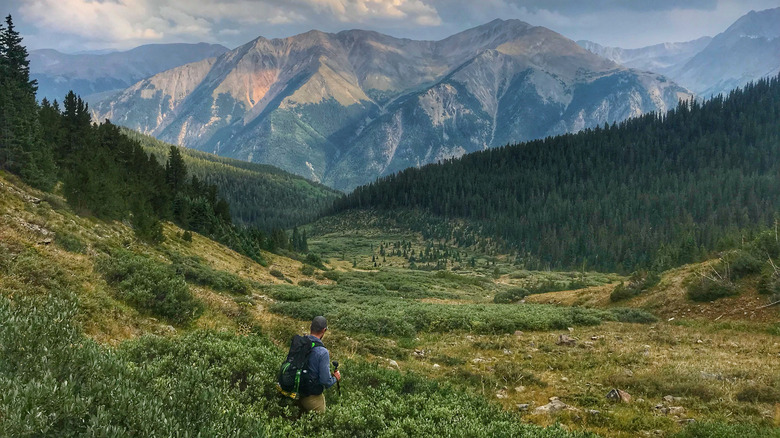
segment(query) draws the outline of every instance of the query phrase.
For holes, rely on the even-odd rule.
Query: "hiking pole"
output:
[[[338,361],[333,361],[334,371],[334,373],[338,371],[339,363]],[[337,380],[337,387],[339,395],[340,397],[341,395],[340,386],[340,382],[341,381]]]

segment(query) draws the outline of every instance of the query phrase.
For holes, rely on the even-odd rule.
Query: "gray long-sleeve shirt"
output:
[[[308,366],[308,372],[317,377],[320,384],[322,384],[326,389],[331,387],[336,383],[337,379],[330,374],[330,360],[329,351],[323,347],[316,347],[310,351]],[[318,338],[308,334],[306,337],[313,341]]]

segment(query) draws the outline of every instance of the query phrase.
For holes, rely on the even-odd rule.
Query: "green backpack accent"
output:
[[[278,380],[276,385],[278,390],[282,395],[296,400],[310,393],[314,382],[310,377],[307,368],[309,356],[312,349],[318,346],[325,347],[320,340],[313,341],[304,336],[297,335],[292,338],[290,349],[286,360],[281,364]]]

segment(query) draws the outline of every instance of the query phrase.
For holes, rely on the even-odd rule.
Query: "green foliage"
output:
[[[275,277],[280,279],[284,279],[285,277],[284,273],[277,269],[271,269],[269,272],[269,274]]]
[[[164,318],[172,323],[185,324],[197,318],[204,311],[204,306],[192,296],[186,283],[183,275],[179,274],[170,266],[124,250],[117,250],[110,257],[106,257],[100,260],[97,265],[98,271],[102,273],[108,283],[116,287],[118,297],[142,311]]]
[[[743,402],[760,403],[780,403],[780,388],[773,386],[759,384],[756,384],[745,387],[736,394],[736,399]]]
[[[356,209],[377,209],[397,217],[406,215],[411,229],[446,240],[462,242],[464,246],[495,236],[528,267],[580,267],[584,261],[602,271],[619,272],[652,268],[658,271],[704,258],[707,252],[740,235],[737,230],[770,225],[780,207],[780,184],[773,163],[780,161],[780,150],[776,146],[780,130],[776,116],[780,109],[780,78],[776,75],[702,103],[695,101],[683,102],[665,114],[652,113],[612,125],[476,153],[419,168],[410,168],[359,188],[335,203],[334,212]],[[473,234],[452,218],[466,220]]]
[[[724,257],[723,261],[728,267],[729,276],[731,280],[735,281],[750,275],[756,274],[760,272],[764,263],[749,251],[741,250],[737,250]]]
[[[65,250],[69,252],[83,254],[86,252],[87,246],[82,239],[75,235],[71,233],[65,232],[58,232],[54,240],[57,245],[61,247]]]
[[[315,271],[315,269],[313,266],[304,264],[301,268],[301,272],[303,275],[310,276],[314,275]]]
[[[769,425],[737,424],[733,424],[718,422],[696,422],[685,428],[686,429],[672,437],[676,438],[727,438],[740,437],[763,438],[780,438],[780,428]]]
[[[635,272],[629,277],[628,284],[622,282],[614,289],[610,295],[610,301],[615,302],[632,298],[637,296],[656,285],[660,282],[660,275],[653,271],[647,271],[641,270]]]
[[[183,275],[187,281],[204,286],[207,286],[217,291],[223,291],[235,294],[249,294],[251,291],[251,286],[249,282],[230,272],[215,270],[204,264],[202,260],[196,256],[184,257],[175,254],[171,257],[173,262],[173,268],[179,274]]]
[[[497,293],[494,297],[493,302],[499,304],[506,304],[521,300],[522,299],[529,295],[529,291],[524,288],[510,288],[510,289]]]
[[[219,194],[229,203],[232,222],[262,230],[268,234],[274,229],[287,229],[310,222],[315,219],[321,210],[329,205],[340,193],[325,186],[270,166],[231,159],[191,149],[178,149],[189,174],[197,178],[204,184],[217,186]],[[146,135],[125,128],[124,134],[138,142],[161,161],[165,161],[170,145]],[[297,243],[305,243],[305,237]],[[301,251],[306,252],[304,244]]]
[[[733,284],[726,280],[703,277],[693,278],[688,286],[687,293],[688,298],[694,301],[703,302],[711,301],[726,297],[733,296],[738,294],[738,290]]]
[[[198,331],[174,338],[147,336],[123,343],[116,351],[99,346],[79,332],[71,323],[76,310],[71,299],[52,299],[42,302],[23,296],[13,303],[0,296],[0,378],[0,436],[279,436],[291,437],[386,436],[429,436],[474,437],[514,436],[549,438],[595,437],[587,432],[570,432],[556,425],[545,429],[523,423],[518,416],[455,386],[411,373],[402,374],[362,362],[344,360],[341,364],[350,387],[341,395],[328,391],[328,411],[322,415],[309,415],[297,422],[297,407],[279,397],[273,384],[284,353],[262,336]]]

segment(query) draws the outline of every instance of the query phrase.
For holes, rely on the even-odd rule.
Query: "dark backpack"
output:
[[[287,358],[281,365],[277,384],[277,388],[283,395],[297,400],[303,396],[310,395],[317,395],[323,393],[323,387],[319,383],[317,377],[308,372],[308,364],[309,356],[313,348],[318,347],[325,347],[319,339],[313,340],[304,336],[296,335],[292,339],[290,348]]]

